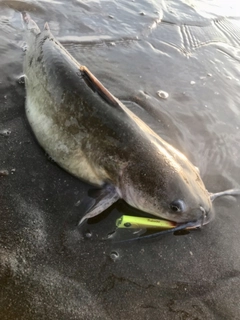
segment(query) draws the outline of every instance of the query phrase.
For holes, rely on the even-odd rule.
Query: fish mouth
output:
[[[190,221],[183,223],[177,223],[175,228],[172,229],[173,232],[179,230],[185,229],[189,230],[191,229],[200,228],[207,224],[213,219],[211,213],[210,215],[210,211],[211,210],[207,211],[201,206],[200,207],[201,213],[201,217],[197,220]]]
[[[200,218],[197,220],[188,222],[180,223],[176,223],[176,227],[170,230],[174,232],[178,230],[189,229],[187,230],[198,228],[200,228],[212,221],[214,217],[214,213],[215,212],[210,209],[208,211],[201,206],[200,205],[201,214]],[[230,189],[221,192],[215,193],[211,193],[209,194],[211,202],[213,202],[216,198],[224,196],[236,196],[240,195],[240,189]]]

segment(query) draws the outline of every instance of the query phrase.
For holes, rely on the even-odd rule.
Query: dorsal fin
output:
[[[138,117],[130,110],[120,101],[110,93],[96,77],[89,71],[87,67],[83,66],[80,66],[80,71],[83,78],[86,83],[93,91],[98,93],[101,98],[105,100],[108,104],[116,108],[122,112],[126,115],[133,121],[147,134],[154,138],[158,141],[160,139],[162,144],[162,139],[144,122]]]
[[[105,100],[108,104],[116,108],[124,113],[130,118],[143,130],[148,134],[155,138],[156,139],[160,139],[160,137],[145,123],[130,110],[120,101],[110,93],[96,77],[89,71],[87,67],[83,66],[80,66],[80,71],[82,75],[82,76],[86,83],[93,91],[98,93],[101,98]]]
[[[121,106],[120,101],[117,100],[103,85],[88,69],[87,67],[83,66],[81,66],[80,69],[82,76],[86,83],[93,91],[98,93],[99,96],[103,99],[109,104],[119,109],[119,110],[123,110]]]

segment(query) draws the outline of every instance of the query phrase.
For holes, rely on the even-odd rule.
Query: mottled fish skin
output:
[[[102,186],[106,183],[115,186],[118,196],[134,207],[154,215],[178,222],[197,221],[204,216],[209,222],[213,216],[213,210],[209,195],[201,179],[197,169],[191,164],[185,156],[162,139],[117,99],[113,97],[113,102],[106,99],[86,81],[87,70],[82,67],[52,35],[47,24],[42,32],[32,23],[27,23],[27,50],[24,65],[24,71],[26,75],[26,114],[33,131],[40,144],[52,158],[63,168],[77,177],[97,186]],[[25,15],[24,20],[31,18]]]

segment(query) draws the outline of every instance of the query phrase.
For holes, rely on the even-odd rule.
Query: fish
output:
[[[149,126],[125,106],[122,102],[109,92],[87,67],[80,64],[53,36],[46,22],[42,31],[26,12],[22,12],[22,17],[26,30],[26,36],[27,48],[24,60],[25,85],[26,89],[26,115],[35,136],[42,147],[57,164],[72,175],[98,188],[97,195],[88,201],[85,211],[79,225],[88,219],[98,215],[120,199],[124,200],[129,205],[151,215],[178,223],[176,228],[201,226],[210,222],[215,217],[212,202],[216,197],[227,194],[234,195],[239,194],[239,190],[235,189],[222,192],[215,195],[208,192],[200,176],[199,171],[183,154],[156,134]]]

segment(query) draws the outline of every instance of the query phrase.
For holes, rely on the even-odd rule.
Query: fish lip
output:
[[[192,229],[201,228],[209,223],[211,220],[208,215],[208,214],[205,216],[200,218],[200,219],[193,221],[187,222],[186,225],[186,229]],[[178,226],[182,225],[185,223],[180,223],[178,224],[176,225]]]
[[[200,218],[199,219],[186,222],[187,228],[185,229],[191,229],[200,228],[208,224],[213,219],[213,215],[211,215],[210,208],[207,212],[206,209],[203,207],[201,206],[199,207],[202,213]],[[183,224],[181,223],[182,224],[177,224],[179,225]]]
[[[191,221],[187,222],[179,223],[176,224],[175,228],[182,227],[180,226],[184,227],[181,229],[194,229],[202,226],[201,224],[201,220],[196,220],[198,221]]]
[[[208,224],[212,219],[210,212],[210,211],[211,210],[207,211],[202,207],[200,207],[202,214],[200,218],[199,219],[185,222],[176,223],[176,226],[174,227],[179,227],[183,226],[184,227],[185,225],[185,229],[193,229],[200,228]]]

